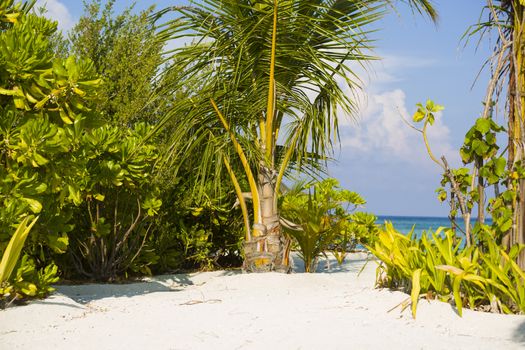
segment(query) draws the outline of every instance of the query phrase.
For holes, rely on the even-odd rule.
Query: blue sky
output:
[[[411,129],[402,121],[401,114],[408,118],[414,112],[416,103],[425,101],[429,98],[445,106],[430,134],[431,145],[436,155],[445,155],[453,166],[460,166],[458,151],[465,133],[480,114],[489,74],[482,74],[472,89],[471,87],[484,61],[490,54],[489,42],[485,41],[477,48],[477,40],[472,40],[466,45],[460,39],[469,26],[476,23],[480,15],[484,1],[474,0],[435,0],[434,3],[440,15],[439,23],[435,25],[425,18],[414,15],[407,6],[399,5],[396,12],[384,18],[378,25],[381,30],[373,35],[376,40],[375,55],[384,59],[374,63],[369,71],[361,73],[364,89],[360,99],[361,110],[357,121],[343,119],[341,123],[341,145],[337,148],[335,156],[337,162],[330,166],[330,175],[338,178],[344,187],[359,192],[368,200],[366,210],[381,215],[447,216],[447,203],[439,204],[433,191],[439,186],[441,171],[426,155],[420,134]],[[47,3],[48,16],[58,20],[61,29],[68,30],[82,14],[82,2],[74,0],[38,0],[39,4]],[[137,1],[137,8],[142,9],[156,2],[158,8],[174,5],[181,2],[161,0],[157,1]],[[117,0],[117,9],[125,7],[132,2]]]

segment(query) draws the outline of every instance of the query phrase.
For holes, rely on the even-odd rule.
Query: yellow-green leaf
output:
[[[103,200],[104,202],[105,196],[102,194],[98,193],[93,196],[96,200],[97,200],[102,202]]]
[[[19,225],[16,230],[14,234],[11,238],[3,254],[0,263],[0,284],[9,278],[17,262],[26,239],[31,229],[38,219],[37,216],[28,226],[27,223],[30,217],[26,217]]]
[[[60,116],[62,120],[65,124],[73,124],[73,122],[65,112],[62,108],[59,111]]]
[[[462,280],[462,276],[458,276],[454,278],[453,287],[453,292],[454,298],[458,312],[459,316],[462,317],[462,305],[463,305],[461,296],[460,292],[460,288]]]
[[[23,198],[24,201],[28,204],[31,211],[36,214],[41,212],[40,211],[42,210],[42,204],[37,200],[30,198]]]
[[[411,298],[412,306],[411,304],[412,315],[414,319],[416,318],[417,302],[418,304],[419,295],[421,287],[420,285],[420,281],[422,269],[418,269],[416,270],[415,270],[412,276],[412,285]]]

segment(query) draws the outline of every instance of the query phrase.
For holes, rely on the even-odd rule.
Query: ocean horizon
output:
[[[414,228],[414,232],[418,238],[423,232],[436,230],[440,227],[452,227],[448,217],[416,216],[406,216],[384,215],[378,215],[377,218],[376,223],[382,225],[387,221],[391,222],[397,231],[407,234]],[[464,220],[460,217],[456,218],[458,224],[462,227],[464,227]],[[476,222],[477,218],[471,218],[471,225]],[[486,220],[489,224],[492,220],[488,218]]]

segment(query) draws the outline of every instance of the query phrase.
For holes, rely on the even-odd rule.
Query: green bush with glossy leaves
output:
[[[53,264],[53,255],[66,252],[68,244],[68,233],[74,228],[70,221],[76,198],[73,188],[82,175],[82,171],[70,154],[81,147],[80,142],[84,132],[97,125],[97,119],[90,108],[97,100],[96,90],[101,82],[95,74],[91,63],[71,57],[64,59],[54,58],[50,38],[56,31],[56,23],[30,13],[28,4],[14,5],[12,1],[0,1],[0,179],[0,252],[4,252],[16,227],[29,215],[39,215],[39,221],[32,229],[31,234],[27,239],[23,254],[29,255],[21,261],[9,282],[18,288],[20,296],[41,296],[49,291],[44,285],[55,278],[56,270]]]
[[[149,267],[154,261],[137,260],[151,233],[152,218],[158,213],[162,203],[159,197],[159,191],[153,180],[153,165],[158,156],[157,148],[145,140],[151,129],[141,123],[130,129],[123,129],[111,126],[100,127],[85,133],[82,139],[82,147],[74,156],[83,171],[83,175],[72,189],[75,205],[73,218],[76,225],[71,235],[69,252],[76,274],[96,280],[113,280],[130,272],[145,274],[151,274]]]
[[[190,195],[191,191],[182,178],[178,178],[173,184],[164,183],[159,186],[165,190],[162,196],[163,205],[156,220],[153,233],[148,243],[148,247],[157,257],[155,263],[150,267],[154,273],[164,273],[185,270],[240,267],[242,263],[241,248],[244,230],[243,226],[242,215],[239,210],[232,210],[231,204],[235,199],[235,195],[232,190],[219,195],[204,195],[200,200]],[[213,193],[210,183],[204,193]]]
[[[17,13],[0,25],[0,171],[0,252],[5,249],[15,227],[26,215],[39,215],[40,219],[27,240],[24,252],[28,256],[18,270],[19,283],[31,283],[31,278],[49,282],[56,271],[55,262],[66,277],[82,275],[97,279],[111,279],[130,270],[148,273],[147,264],[136,259],[145,243],[148,232],[149,219],[156,214],[161,204],[151,173],[158,154],[158,150],[144,139],[151,129],[140,123],[131,129],[105,126],[95,108],[100,99],[101,80],[96,73],[92,62],[74,57],[62,58],[56,57],[50,39],[56,31],[56,23],[30,13],[27,4],[16,9],[10,1],[0,1],[0,8],[7,14]],[[24,288],[27,296],[38,296],[40,292]]]

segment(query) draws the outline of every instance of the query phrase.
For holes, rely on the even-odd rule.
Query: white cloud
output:
[[[402,80],[403,70],[421,67],[428,67],[435,63],[431,60],[394,56],[387,56],[382,63],[374,65],[374,73],[369,74],[363,90],[358,94],[359,114],[359,119],[357,123],[341,123],[341,141],[342,153],[350,155],[355,152],[369,154],[370,156],[386,158],[414,164],[420,164],[424,166],[435,166],[430,160],[425,148],[421,133],[409,127],[403,119],[410,121],[411,117],[406,104],[406,95],[404,91],[393,86],[397,82]],[[443,113],[437,113],[434,125],[429,127],[428,135],[432,150],[438,158],[444,154],[451,164],[458,164],[459,158],[458,153],[451,144],[451,137],[449,128],[443,122]]]
[[[67,31],[73,27],[75,23],[73,17],[66,6],[58,0],[37,0],[34,8],[37,10],[41,7],[46,8],[46,13],[45,11],[44,16],[50,19],[58,22],[58,29],[63,31]]]

